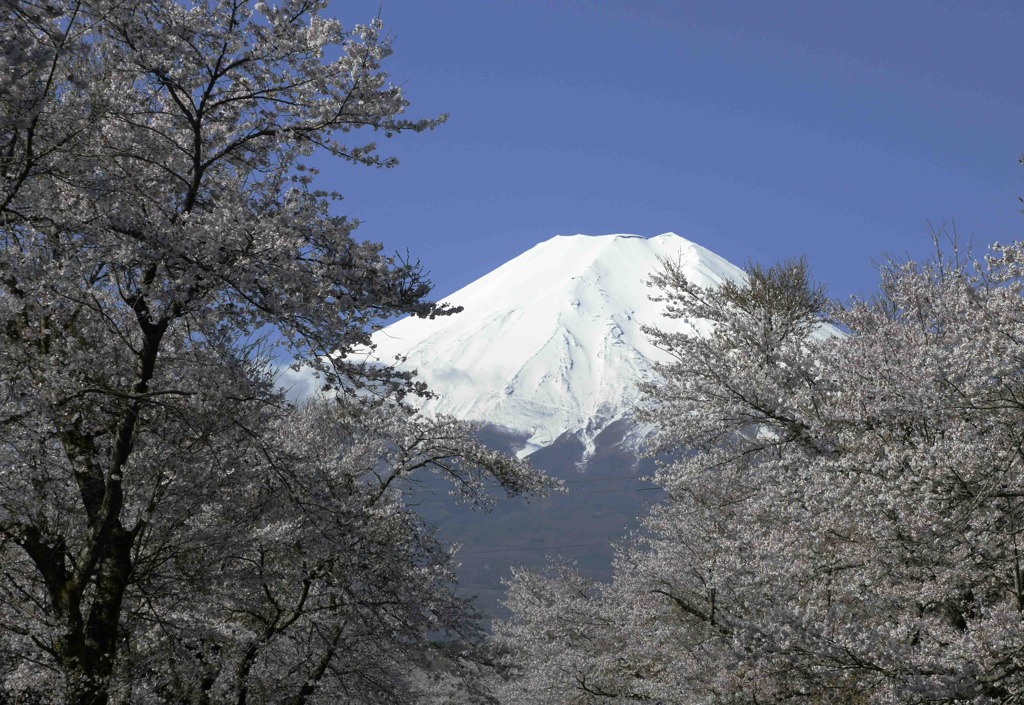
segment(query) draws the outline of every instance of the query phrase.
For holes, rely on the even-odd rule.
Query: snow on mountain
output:
[[[681,262],[687,277],[705,286],[745,277],[741,270],[716,254],[671,232],[650,239],[634,235],[558,236],[541,243],[443,300],[465,310],[457,315],[433,320],[406,318],[382,329],[372,337],[376,347],[372,357],[390,365],[399,355],[407,358],[399,366],[413,369],[439,396],[422,404],[424,413],[448,413],[460,418],[484,422],[529,435],[523,454],[547,446],[564,433],[574,433],[590,449],[594,437],[611,423],[624,417],[638,398],[636,381],[651,374],[651,362],[663,360],[666,354],[650,345],[640,327],[646,323],[675,330],[689,324],[664,318],[662,304],[650,301],[647,280],[662,258]]]

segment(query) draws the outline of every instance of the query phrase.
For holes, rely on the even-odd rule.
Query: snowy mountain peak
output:
[[[422,404],[424,413],[445,413],[530,435],[522,454],[544,447],[566,432],[576,434],[589,450],[594,437],[611,423],[626,416],[638,398],[636,383],[651,374],[651,362],[663,360],[665,355],[648,343],[640,327],[648,323],[675,330],[688,324],[664,318],[662,304],[650,302],[647,281],[663,259],[681,262],[688,277],[704,286],[744,278],[741,270],[716,254],[671,232],[650,239],[635,235],[557,236],[541,243],[443,300],[464,309],[459,315],[433,320],[406,318],[374,334],[374,358],[390,365],[399,355],[407,359],[400,366],[413,369],[439,396]]]

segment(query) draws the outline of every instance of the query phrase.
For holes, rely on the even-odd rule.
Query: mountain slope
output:
[[[741,270],[714,253],[670,232],[650,239],[631,235],[557,236],[538,245],[443,300],[465,310],[456,316],[432,320],[405,318],[375,333],[373,357],[386,364],[404,356],[400,366],[413,369],[439,396],[423,403],[424,413],[448,413],[464,419],[479,421],[528,435],[523,454],[545,447],[566,433],[575,435],[589,452],[598,433],[626,415],[638,397],[635,383],[651,374],[651,362],[665,359],[664,353],[650,345],[640,328],[647,323],[674,330],[690,324],[663,318],[663,305],[650,301],[646,281],[663,259],[681,262],[687,276],[703,286],[744,278]]]

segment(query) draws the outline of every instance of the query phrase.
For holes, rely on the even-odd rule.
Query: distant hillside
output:
[[[489,617],[503,616],[498,604],[504,592],[501,580],[509,577],[511,564],[540,569],[550,554],[575,562],[587,573],[601,579],[611,578],[612,545],[634,530],[646,507],[663,496],[660,489],[640,478],[654,474],[653,460],[639,461],[629,445],[621,443],[629,428],[626,420],[611,425],[593,439],[593,450],[584,463],[584,445],[570,433],[529,457],[532,463],[543,471],[565,481],[568,492],[528,502],[521,499],[502,499],[490,513],[455,504],[446,495],[448,488],[442,481],[425,484],[410,497],[427,520],[437,525],[442,541],[461,544],[459,552],[461,593],[478,597],[477,604]],[[491,447],[513,449],[521,440],[490,427],[482,436]]]

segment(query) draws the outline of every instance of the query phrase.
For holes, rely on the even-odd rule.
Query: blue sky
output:
[[[414,118],[450,112],[450,122],[429,134],[400,136],[381,145],[402,162],[396,169],[377,171],[325,163],[322,183],[346,195],[340,211],[364,221],[358,235],[422,260],[440,298],[555,234],[627,232],[650,236],[673,230],[739,264],[807,255],[818,278],[838,297],[872,291],[877,279],[871,261],[886,252],[922,257],[930,251],[929,226],[951,225],[980,244],[1020,238],[1024,222],[1017,196],[1024,194],[1024,169],[1017,161],[1024,147],[1024,4],[1017,2],[957,2],[933,0],[765,1],[345,0],[330,9],[346,25],[367,21],[379,11],[395,43],[388,65],[393,81],[404,86]]]

